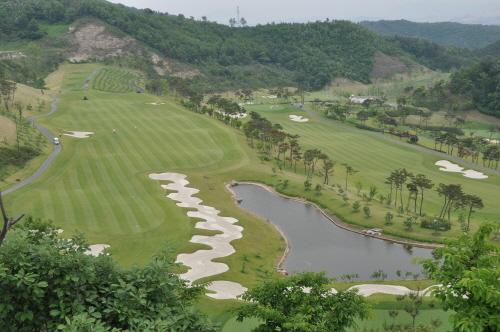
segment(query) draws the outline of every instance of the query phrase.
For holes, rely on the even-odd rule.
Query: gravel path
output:
[[[376,132],[372,132],[363,130],[353,129],[323,118],[312,111],[302,106],[301,109],[305,111],[314,117],[324,122],[350,131],[368,134],[377,136],[398,144],[415,149],[439,156],[445,159],[449,159],[454,160],[462,164],[473,168],[482,170],[491,173],[500,174],[500,171],[494,170],[484,167],[473,164],[455,156],[450,155],[440,152],[428,149],[417,145],[411,144],[397,140],[389,136],[384,135]],[[298,107],[295,103],[294,106]]]

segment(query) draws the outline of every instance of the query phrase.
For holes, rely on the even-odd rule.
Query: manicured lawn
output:
[[[180,252],[193,252],[202,246],[188,242],[193,234],[207,233],[194,230],[195,219],[186,217],[186,210],[176,206],[174,202],[165,197],[166,193],[156,181],[149,179],[148,174],[155,172],[180,172],[188,174],[188,180],[196,187],[207,192],[208,199],[224,213],[242,219],[241,223],[251,235],[236,242],[255,241],[262,243],[260,262],[248,263],[243,279],[253,280],[251,269],[263,265],[270,269],[279,245],[276,237],[266,224],[251,218],[233,206],[223,188],[222,183],[231,179],[219,176],[222,172],[246,164],[249,158],[239,145],[236,132],[218,121],[209,121],[172,103],[157,106],[145,104],[164,101],[148,94],[124,93],[103,93],[88,88],[75,90],[62,95],[58,111],[53,115],[36,121],[58,136],[63,130],[94,131],[90,138],[82,139],[62,135],[60,139],[63,150],[46,173],[31,184],[6,196],[5,200],[9,211],[15,214],[19,211],[53,220],[65,230],[62,236],[70,236],[76,229],[85,232],[90,243],[103,243],[111,245],[114,255],[121,264],[145,263],[159,245],[168,241],[175,244]],[[73,74],[70,69],[64,74],[66,78],[80,78],[76,80],[63,79],[63,89],[80,87],[93,68],[83,71],[75,64]],[[210,181],[218,184],[214,190],[208,191],[207,178],[216,173]],[[238,255],[228,260],[242,260]],[[89,100],[82,100],[85,94]]]
[[[395,208],[379,203],[376,198],[369,204],[373,216],[367,220],[362,213],[354,213],[351,204],[362,197],[356,195],[354,183],[360,181],[363,187],[361,193],[367,192],[372,185],[378,187],[378,192],[386,196],[390,191],[388,185],[384,183],[393,170],[405,168],[414,174],[424,174],[436,184],[441,183],[449,184],[456,183],[462,184],[463,191],[481,197],[485,206],[484,210],[479,210],[474,214],[473,223],[478,224],[485,219],[495,220],[498,210],[496,202],[498,198],[498,185],[500,185],[500,176],[486,172],[489,178],[481,180],[464,177],[461,173],[441,172],[435,162],[445,158],[394,143],[371,134],[354,132],[321,122],[300,109],[289,105],[284,105],[285,110],[261,110],[261,114],[273,123],[280,123],[286,133],[300,134],[299,142],[303,150],[314,148],[319,148],[337,162],[330,183],[345,185],[346,170],[342,164],[347,163],[359,172],[349,177],[349,206],[344,206],[342,199],[331,190],[324,190],[322,196],[316,196],[314,191],[305,192],[302,184],[306,179],[305,174],[295,174],[292,168],[274,178],[269,176],[264,180],[275,183],[279,180],[290,179],[291,185],[285,190],[293,194],[317,199],[328,206],[335,212],[361,224],[368,224],[410,235],[417,232],[435,238],[430,234],[434,231],[415,226],[413,232],[407,232],[402,224],[403,218],[396,217],[393,227],[385,227],[383,217],[388,211],[396,215]],[[444,200],[433,190],[428,190],[424,204],[424,212],[430,215],[438,214]],[[301,123],[292,121],[287,117],[291,114],[300,115],[309,118],[309,122]],[[455,236],[459,234],[458,226],[442,235],[447,236]],[[313,187],[318,183],[322,183],[323,177],[317,174],[313,179]],[[271,175],[270,170],[274,163],[266,162],[267,173]],[[407,201],[406,188],[403,194],[405,205]],[[251,111],[252,107],[248,106],[246,111]],[[458,211],[453,217],[458,217]],[[304,169],[300,164],[299,169]]]
[[[366,327],[368,329],[373,328],[382,330],[382,325],[385,321],[387,324],[391,324],[395,321],[388,315],[388,310],[378,309],[374,309],[372,312],[374,316],[371,320],[367,320],[363,321],[359,320],[355,321],[359,328],[353,328],[345,330],[350,332],[361,331]],[[429,323],[431,319],[435,319],[439,318],[442,324],[436,331],[439,332],[451,331],[452,325],[448,322],[448,318],[453,312],[445,312],[441,310],[423,310],[421,314],[416,319],[416,324],[422,323],[424,324]],[[235,318],[231,318],[224,326],[221,332],[250,332],[252,328],[258,326],[259,322],[256,318],[246,319],[241,323],[237,322]],[[398,310],[398,314],[396,321],[399,323],[407,324],[412,322],[411,317],[405,312],[401,310]]]
[[[58,95],[62,100],[56,113],[36,121],[60,137],[63,149],[47,172],[30,184],[4,197],[7,209],[12,216],[23,212],[51,220],[65,230],[62,236],[69,237],[77,230],[84,232],[90,243],[109,244],[114,256],[123,267],[147,262],[154,250],[167,241],[175,246],[177,252],[192,252],[205,246],[188,242],[194,234],[209,234],[211,232],[193,229],[197,219],[186,217],[187,210],[176,206],[159,183],[147,177],[150,173],[175,172],[186,174],[191,187],[201,190],[196,195],[206,204],[220,210],[220,215],[237,218],[244,229],[242,238],[232,242],[236,254],[216,260],[229,265],[230,271],[199,281],[230,280],[251,288],[263,271],[272,271],[277,257],[285,248],[282,240],[267,223],[236,207],[222,184],[232,180],[256,180],[275,185],[289,180],[288,193],[318,200],[332,211],[366,227],[381,227],[388,231],[410,236],[419,235],[432,239],[441,239],[432,235],[433,231],[415,226],[411,233],[402,224],[404,217],[396,217],[395,208],[374,200],[368,204],[372,212],[370,219],[352,210],[352,203],[360,198],[353,187],[358,180],[362,185],[361,195],[374,185],[385,197],[390,190],[384,182],[392,171],[403,167],[414,174],[423,173],[435,183],[460,183],[466,193],[483,197],[485,208],[474,214],[472,229],[485,219],[496,220],[499,211],[497,206],[500,177],[491,173],[486,180],[468,179],[457,173],[441,172],[435,164],[441,157],[400,145],[367,133],[357,133],[319,121],[300,109],[285,103],[271,110],[271,104],[245,105],[248,112],[255,110],[272,122],[282,124],[284,132],[301,135],[299,141],[303,151],[314,148],[320,149],[336,161],[335,173],[320,197],[313,191],[305,191],[303,184],[306,179],[300,164],[297,173],[289,165],[273,176],[272,168],[277,166],[276,161],[260,162],[256,149],[250,148],[242,132],[206,115],[192,113],[166,97],[161,98],[148,94],[107,92],[92,90],[93,80],[87,88],[81,89],[86,78],[99,64],[66,65],[47,79],[52,94],[67,89],[67,93]],[[229,318],[222,311],[238,301],[221,301],[206,298],[198,305],[223,323]],[[429,216],[438,213],[444,200],[434,191],[428,190],[424,210]],[[330,184],[345,184],[346,173],[343,164],[347,164],[359,171],[348,178],[348,206]],[[62,135],[65,130],[95,132],[89,138],[81,139]],[[395,215],[393,226],[385,226],[383,217],[388,211]],[[299,123],[288,119],[291,114],[309,118],[309,122]],[[460,233],[455,222],[452,229],[440,235],[455,236]],[[318,173],[312,177],[313,186],[323,183],[323,177]],[[162,105],[152,105],[148,103],[166,103]]]

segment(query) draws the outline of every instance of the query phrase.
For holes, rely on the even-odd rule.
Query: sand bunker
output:
[[[244,105],[252,105],[255,103],[251,102],[247,102],[243,103],[239,103],[237,104],[241,106]]]
[[[467,170],[462,172],[464,176],[471,178],[478,179],[484,179],[488,178],[488,176],[481,172],[476,171],[472,170]]]
[[[104,244],[97,244],[93,245],[90,245],[90,250],[85,252],[86,255],[90,255],[97,256],[103,252],[105,248],[109,248],[111,246]]]
[[[301,122],[307,122],[308,120],[308,118],[304,118],[301,116],[293,115],[289,115],[289,117],[292,121]]]
[[[90,255],[97,256],[103,252],[105,248],[111,247],[109,245],[103,244],[93,244],[95,245],[90,245],[90,250],[86,251],[84,254]],[[59,234],[63,232],[65,230],[61,229],[57,229],[57,233]],[[31,232],[35,232],[38,230],[31,230]]]
[[[90,132],[76,131],[71,131],[65,130],[65,132],[68,132],[72,134],[64,133],[63,135],[79,138],[86,138],[90,137],[88,135],[94,134],[94,132]]]
[[[186,175],[175,173],[154,173],[149,175],[150,179],[172,181],[173,183],[161,186],[166,189],[177,191],[177,193],[171,193],[166,197],[180,202],[176,206],[196,209],[196,211],[187,211],[188,216],[206,220],[207,221],[197,223],[195,227],[200,229],[215,230],[223,232],[214,236],[194,235],[189,242],[206,244],[214,249],[208,250],[199,250],[190,254],[179,254],[176,261],[192,268],[187,272],[179,276],[182,278],[192,282],[198,279],[223,273],[229,270],[229,267],[223,263],[211,262],[214,258],[225,257],[235,253],[235,249],[229,242],[242,237],[242,233],[243,227],[234,225],[239,220],[229,217],[222,217],[218,215],[221,212],[212,207],[200,204],[203,200],[191,196],[199,192],[198,189],[186,187],[189,183],[186,179]],[[206,295],[218,299],[226,299],[235,298],[246,290],[246,288],[237,283],[226,281],[213,281],[211,286],[206,288],[217,293]]]
[[[440,160],[435,163],[435,165],[442,166],[438,170],[449,172],[458,172],[464,174],[462,175],[469,178],[480,179],[485,179],[489,177],[481,172],[480,172],[473,170],[463,170],[464,168],[457,165],[446,160]]]
[[[275,95],[270,95],[266,96],[260,96],[263,98],[270,98],[273,99],[278,97]]]
[[[497,144],[500,143],[500,141],[498,140],[493,140],[487,139],[485,140],[493,144]]]
[[[145,104],[156,105],[162,105],[166,103],[147,103]]]
[[[463,168],[464,167],[460,167],[456,164],[450,162],[446,160],[440,160],[435,163],[435,165],[442,166],[439,170],[449,172],[462,172]]]
[[[366,297],[378,293],[388,294],[395,295],[405,295],[412,291],[408,288],[403,286],[390,285],[370,284],[362,284],[350,287],[348,290],[358,289],[358,294],[362,295]],[[421,291],[420,294],[427,296],[431,296],[432,292],[428,292],[432,287],[439,286],[443,285],[433,285]],[[302,287],[302,291],[305,293],[310,293],[312,287]],[[339,292],[335,288],[331,288],[330,293],[335,294]]]

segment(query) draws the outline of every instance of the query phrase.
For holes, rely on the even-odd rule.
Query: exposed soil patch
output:
[[[129,52],[124,50],[124,48],[131,45],[135,40],[135,39],[129,36],[121,38],[114,36],[108,32],[104,23],[102,22],[94,21],[77,28],[68,30],[68,33],[72,34],[71,43],[77,46],[77,50],[69,55],[68,60],[75,62],[96,58],[102,61],[105,57],[122,55]]]
[[[410,71],[410,70],[403,62],[396,59],[388,56],[380,52],[376,52],[374,56],[374,66],[370,76],[373,78],[385,78],[393,74],[398,73],[406,73]]]

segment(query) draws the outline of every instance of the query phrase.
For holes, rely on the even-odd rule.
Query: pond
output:
[[[232,188],[237,195],[243,201],[239,204],[242,208],[267,220],[279,227],[286,236],[291,247],[290,252],[283,266],[287,272],[308,270],[319,272],[325,270],[328,277],[340,277],[346,274],[359,274],[359,281],[369,281],[372,274],[380,270],[388,274],[388,279],[397,280],[396,270],[401,270],[403,275],[407,272],[418,273],[422,276],[420,266],[411,264],[412,258],[417,257],[432,258],[432,250],[414,247],[403,246],[345,230],[335,225],[313,206],[280,197],[273,194],[261,187],[255,185],[241,184]]]

